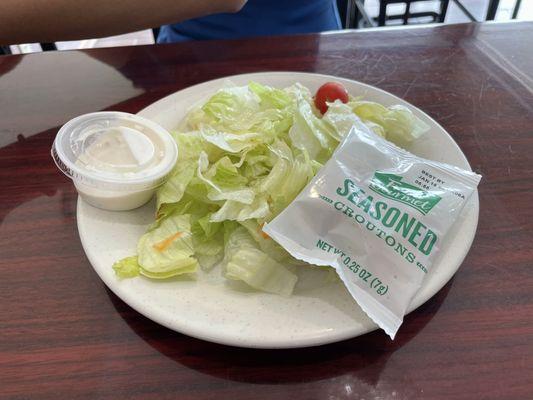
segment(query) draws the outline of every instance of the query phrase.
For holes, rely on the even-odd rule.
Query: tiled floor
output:
[[[154,42],[153,36],[151,30],[146,30],[122,35],[104,38],[79,41],[58,42],[57,46],[59,50],[99,47],[106,47],[150,44]],[[460,0],[478,20],[484,20],[488,6],[489,0]],[[449,6],[445,23],[453,23],[468,22],[469,20],[452,0]],[[512,13],[516,0],[501,0],[496,18],[496,20],[502,21],[511,19]],[[533,0],[523,0],[517,19],[522,20],[533,20]],[[441,1],[435,0],[430,1],[421,1],[412,4],[412,11],[418,11],[437,10]],[[365,0],[365,7],[370,17],[377,17],[379,10],[379,0]],[[13,53],[39,51],[41,47],[37,44],[27,44],[18,46],[12,46]],[[388,13],[393,14],[400,13],[404,10],[405,6],[400,4],[393,4],[388,7]]]

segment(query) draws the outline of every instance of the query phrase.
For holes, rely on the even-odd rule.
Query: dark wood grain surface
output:
[[[476,24],[409,29],[123,48],[1,57],[0,64],[0,399],[287,399],[532,399],[533,391],[533,23]],[[385,89],[422,108],[450,132],[470,161],[473,169],[482,174],[479,227],[471,250],[456,276],[431,300],[407,317],[394,342],[379,331],[341,343],[309,349],[269,351],[238,349],[208,343],[166,330],[135,312],[107,290],[87,261],[78,238],[75,216],[76,196],[73,186],[55,167],[48,152],[58,126],[79,114],[105,109],[135,112],[163,96],[196,83],[231,74],[270,70],[291,70],[319,72],[354,79]]]

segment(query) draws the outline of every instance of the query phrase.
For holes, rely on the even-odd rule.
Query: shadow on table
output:
[[[156,350],[178,364],[202,373],[219,378],[232,381],[261,384],[280,384],[310,382],[357,373],[357,377],[367,385],[375,386],[391,355],[411,340],[421,331],[437,312],[447,295],[453,282],[453,278],[448,284],[426,303],[406,317],[404,324],[393,342],[381,329],[359,337],[328,345],[297,349],[268,350],[239,348],[212,343],[186,336],[163,327],[143,316],[131,308],[109,290],[107,292],[116,310],[134,332]]]

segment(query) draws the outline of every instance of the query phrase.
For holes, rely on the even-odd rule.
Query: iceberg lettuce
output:
[[[140,239],[137,246],[138,262],[140,269],[140,273],[151,278],[166,278],[185,273],[190,273],[195,271],[197,266],[197,260],[193,257],[194,253],[190,221],[191,215],[173,213],[166,218],[156,227],[145,233]]]
[[[225,255],[224,272],[227,279],[243,281],[253,288],[263,291],[287,296],[291,294],[297,281],[297,276],[291,272],[284,266],[277,262],[266,253],[260,250],[257,244],[248,232],[244,227],[237,227],[229,236],[226,242],[225,249]]]
[[[118,277],[125,278],[141,275],[156,279],[161,279],[196,271],[198,264],[207,271],[221,262],[226,279],[239,280],[258,290],[285,295],[291,294],[297,278],[285,265],[303,265],[294,259],[279,245],[262,232],[261,227],[282,211],[300,192],[328,159],[352,125],[365,124],[378,134],[400,145],[416,139],[429,128],[404,106],[385,106],[353,97],[346,105],[338,101],[329,104],[329,110],[323,115],[316,109],[310,91],[302,85],[296,84],[284,89],[278,89],[252,82],[242,87],[224,87],[212,96],[202,105],[193,107],[177,131],[172,134],[178,145],[179,158],[167,181],[156,191],[156,220],[138,242],[137,256],[125,258],[112,265]]]

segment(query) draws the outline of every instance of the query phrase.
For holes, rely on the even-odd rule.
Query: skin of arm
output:
[[[155,27],[169,23],[174,23],[211,14],[233,12],[239,11],[247,0],[0,0],[0,45],[34,42],[51,42],[63,40],[72,40],[108,36]]]

